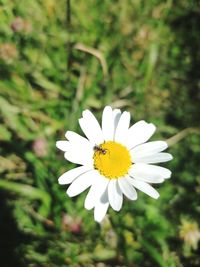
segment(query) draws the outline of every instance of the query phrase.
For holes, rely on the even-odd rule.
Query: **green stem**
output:
[[[181,131],[168,139],[166,141],[168,144],[168,146],[171,146],[177,143],[181,140],[186,137],[190,134],[200,134],[200,128],[196,128],[190,127],[188,128],[187,128]]]

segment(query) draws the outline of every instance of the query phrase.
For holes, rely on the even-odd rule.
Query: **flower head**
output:
[[[64,155],[68,161],[81,165],[63,174],[59,179],[59,184],[71,184],[67,191],[68,196],[73,197],[90,188],[85,200],[84,207],[89,210],[94,208],[94,219],[100,223],[107,212],[109,205],[116,211],[120,210],[122,206],[124,196],[131,200],[137,200],[137,189],[142,191],[153,198],[158,199],[159,193],[149,184],[160,183],[171,176],[171,172],[166,168],[154,165],[156,163],[169,161],[173,157],[168,153],[161,152],[167,148],[167,143],[163,141],[146,142],[154,133],[156,128],[153,124],[140,121],[129,127],[130,123],[130,113],[126,111],[122,113],[119,109],[113,109],[109,106],[105,106],[102,117],[102,123],[101,127],[93,114],[89,110],[85,110],[82,117],[79,121],[80,126],[87,138],[81,136],[75,132],[67,131],[65,135],[68,141],[59,141],[55,144],[59,149],[65,152]]]

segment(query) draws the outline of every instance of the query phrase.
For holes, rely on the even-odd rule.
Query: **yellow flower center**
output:
[[[95,150],[93,158],[94,158],[94,168],[98,170],[101,174],[110,179],[115,179],[125,175],[128,171],[131,165],[131,159],[130,154],[126,147],[116,142],[112,141],[108,141],[98,146],[95,146],[94,150]]]

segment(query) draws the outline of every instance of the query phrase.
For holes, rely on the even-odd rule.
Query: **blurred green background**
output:
[[[162,1],[158,0],[118,0],[114,1],[87,0],[72,1],[67,20],[67,3],[63,0],[0,0],[0,175],[0,267],[65,267],[92,267],[121,266],[130,267],[200,267],[200,252],[198,244],[200,237],[199,219],[200,215],[200,185],[199,164],[200,160],[199,131],[200,111],[199,107],[200,91],[200,2],[193,0]],[[102,109],[107,104],[130,111],[133,123],[142,119],[157,125],[157,131],[153,139],[165,140],[175,135],[168,150],[175,157],[172,162],[164,165],[173,171],[172,179],[156,187],[161,195],[157,202],[139,191],[139,198],[136,202],[126,201],[119,213],[109,210],[109,215],[101,225],[94,222],[92,211],[86,211],[83,206],[86,193],[72,199],[65,195],[66,188],[57,184],[58,176],[74,166],[63,159],[63,154],[55,148],[55,141],[64,139],[65,130],[74,130],[81,132],[77,121],[83,109],[90,108],[100,120]]]

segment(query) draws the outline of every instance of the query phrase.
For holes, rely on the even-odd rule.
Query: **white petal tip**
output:
[[[136,201],[138,198],[138,196],[134,196],[128,199],[132,200],[130,201]]]
[[[165,160],[162,161],[164,162],[170,161],[174,158],[173,157],[171,154],[167,153],[164,153],[162,154],[166,154],[166,156]]]
[[[165,143],[167,149],[169,147],[168,143],[166,141],[162,141]]]
[[[121,208],[119,209],[113,209],[117,212],[118,212],[122,209]]]
[[[72,193],[74,192],[72,192],[68,190],[67,189],[66,193],[69,197],[73,197],[76,196]]]
[[[83,118],[85,116],[87,116],[87,114],[92,113],[87,109],[83,111],[82,114]]]
[[[85,201],[84,206],[85,209],[88,210],[92,210],[94,207],[94,203],[90,203],[87,201]]]
[[[93,207],[85,206],[84,207],[85,209],[89,211],[93,209]]]
[[[94,217],[94,220],[98,223],[100,223],[104,220],[105,216],[103,218],[101,217]]]
[[[172,174],[173,173],[169,170],[168,176],[167,174],[165,178],[166,179],[170,179]]]
[[[84,118],[80,118],[81,119],[78,119],[80,125],[82,123],[83,119]]]
[[[61,180],[59,177],[58,182],[58,184],[63,185],[65,184],[62,178]]]
[[[71,146],[69,142],[70,141],[63,140],[65,141],[60,140],[62,141],[57,141],[56,143],[56,147],[63,151],[64,152],[65,152],[69,151]]]
[[[94,218],[94,219],[97,223],[101,223],[103,221],[98,219],[99,218]]]
[[[152,134],[153,136],[153,134],[156,130],[156,126],[152,123],[147,123],[147,124],[151,130]],[[145,121],[145,123],[146,123],[146,122]]]
[[[152,128],[156,129],[156,127],[153,123],[149,123],[149,124]]]
[[[107,110],[108,110],[112,111],[112,107],[110,106],[105,106],[104,111]]]
[[[60,148],[60,141],[57,141],[56,143],[56,147],[60,149],[59,146]]]
[[[114,208],[112,207],[113,210],[117,212],[119,212],[120,211],[122,207],[116,208]]]
[[[68,159],[68,153],[66,151],[64,154],[64,157],[67,161]]]
[[[151,198],[157,199],[161,196],[160,195],[158,192],[156,193],[150,197],[153,197]]]
[[[67,131],[65,134],[66,139],[68,139],[69,141],[69,137],[70,131]]]
[[[56,147],[62,151],[66,151],[68,146],[67,143],[67,141],[57,141],[56,143]]]

